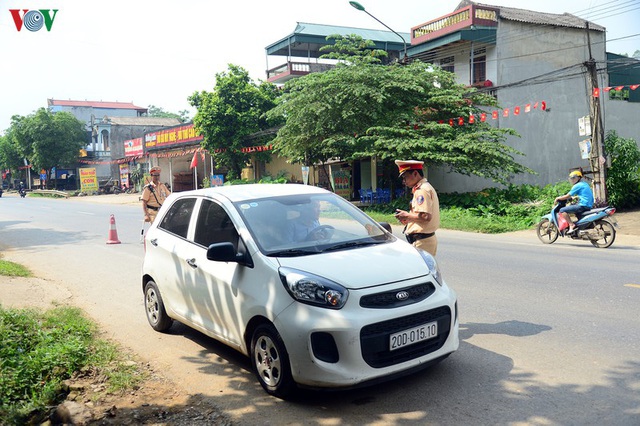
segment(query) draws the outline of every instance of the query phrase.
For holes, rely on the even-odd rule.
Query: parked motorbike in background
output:
[[[577,216],[578,221],[575,223],[576,227],[574,232],[569,233],[569,225],[559,213],[560,208],[565,206],[567,202],[560,202],[552,207],[551,212],[543,217],[537,225],[536,230],[537,235],[541,242],[548,244],[554,243],[560,236],[578,240],[588,240],[593,245],[598,248],[606,248],[612,245],[616,236],[617,221],[613,216],[615,212],[615,208],[609,206],[601,208],[597,208],[589,210]]]

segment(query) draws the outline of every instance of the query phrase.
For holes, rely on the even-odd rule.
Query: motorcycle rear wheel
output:
[[[536,227],[536,232],[537,236],[542,243],[547,244],[551,244],[555,242],[559,236],[559,232],[557,227],[549,219],[545,218],[538,223]]]
[[[593,228],[589,230],[591,232],[596,232],[598,236],[597,239],[590,239],[590,241],[595,247],[600,248],[606,248],[612,245],[615,240],[616,232],[614,226],[609,222],[605,220],[600,220],[595,223]]]

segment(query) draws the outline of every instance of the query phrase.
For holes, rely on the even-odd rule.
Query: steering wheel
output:
[[[309,232],[305,240],[306,241],[325,240],[329,240],[332,236],[335,230],[334,226],[328,225],[320,225]]]

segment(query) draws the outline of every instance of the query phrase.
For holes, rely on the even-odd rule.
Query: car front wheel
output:
[[[292,377],[288,354],[281,337],[275,328],[269,324],[262,324],[255,329],[251,341],[251,362],[255,373],[266,392],[270,394],[283,399],[289,396],[297,388]]]

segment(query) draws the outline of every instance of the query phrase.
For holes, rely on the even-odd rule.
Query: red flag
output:
[[[593,97],[599,97],[599,95],[600,89],[598,88],[594,88],[593,91]]]
[[[198,162],[197,151],[195,151],[190,166],[191,169],[196,168],[198,164]]]
[[[541,101],[541,110],[544,110],[542,111],[546,110],[546,103],[545,101]]]
[[[470,114],[469,119],[469,121],[467,121],[471,124],[474,124],[475,122],[475,118],[473,114]]]
[[[640,88],[640,84],[636,84],[634,85],[630,85],[631,90],[636,90],[639,86]]]
[[[509,115],[509,109],[507,108],[503,110],[503,117],[508,117]]]
[[[458,125],[460,126],[464,125],[464,119],[461,117],[459,117],[458,120]]]
[[[480,118],[481,122],[485,122],[486,120],[486,113],[481,113],[481,114]]]
[[[538,105],[538,102],[535,102],[533,106],[534,109],[537,109]]]
[[[514,109],[514,115],[519,115],[520,113],[520,107],[518,106],[517,105]]]
[[[611,88],[613,87],[606,87],[602,89],[604,90],[602,91],[608,92],[613,89]]]
[[[449,124],[450,126],[454,126],[454,122],[453,119],[449,119]]]
[[[616,87],[615,88],[616,91],[620,91],[625,87],[623,86],[618,86]]]
[[[531,104],[526,104],[525,107],[525,113],[526,113],[530,112],[531,108]]]
[[[492,111],[492,119],[497,119],[498,117],[498,111]]]

